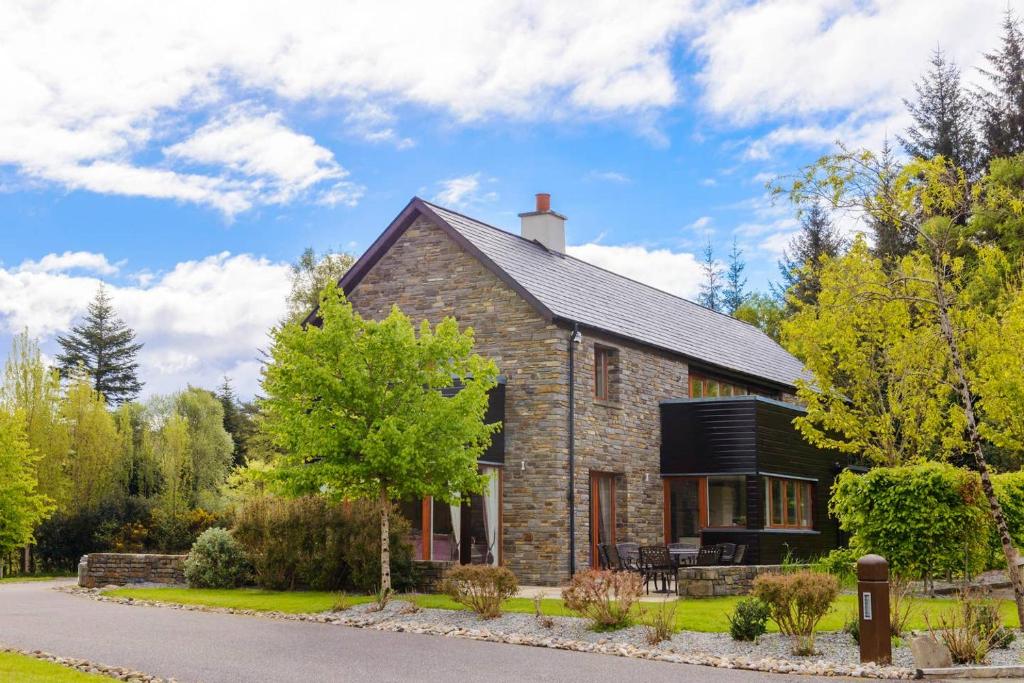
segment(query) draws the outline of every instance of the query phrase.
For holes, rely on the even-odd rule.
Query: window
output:
[[[712,377],[695,372],[691,372],[689,376],[689,392],[691,398],[724,397],[755,394],[771,398],[778,398],[778,393]]]
[[[813,486],[812,482],[774,477],[766,477],[765,482],[767,527],[778,528],[811,529],[813,525],[812,505],[813,497]]]
[[[594,345],[594,399],[604,401],[616,400],[615,387],[615,381],[617,366],[617,353],[615,349]]]
[[[746,476],[724,476],[707,478],[708,494],[708,527],[747,527]]]
[[[591,550],[592,566],[598,569],[600,565],[597,545],[616,544],[615,522],[616,524],[615,498],[616,494],[615,475],[606,473],[592,471],[590,475],[591,481],[591,515],[590,519],[591,529]]]
[[[669,477],[664,480],[664,509],[666,542],[674,543],[679,542],[699,545],[701,529],[704,525],[705,492],[703,479],[688,477]]]

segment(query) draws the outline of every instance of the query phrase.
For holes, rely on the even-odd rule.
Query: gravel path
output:
[[[227,683],[246,681],[510,681],[607,681],[640,680],[647,682],[698,680],[704,683],[750,683],[755,680],[776,683],[808,683],[833,679],[738,671],[406,633],[398,633],[232,615],[102,603],[53,590],[55,582],[0,585],[0,644],[23,649],[42,649],[60,655],[125,667],[184,682]]]

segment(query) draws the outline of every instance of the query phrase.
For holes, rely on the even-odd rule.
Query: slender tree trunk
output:
[[[985,457],[975,412],[973,396],[949,313],[949,305],[943,286],[942,267],[940,261],[934,263],[936,279],[936,297],[941,331],[948,346],[961,400],[965,413],[970,446],[980,476],[983,491],[988,500],[990,513],[996,527],[1007,563],[1009,576],[1014,592],[1020,627],[1024,631],[1024,578],[1018,565],[1018,553],[1014,547],[1002,509],[994,489]]]
[[[382,490],[380,494],[380,517],[381,539],[381,584],[380,588],[382,597],[386,598],[391,592],[390,552],[389,541],[389,520],[390,502],[387,497],[386,491]]]
[[[30,545],[26,544],[23,549],[23,573],[27,575],[30,573],[31,565],[31,556]]]

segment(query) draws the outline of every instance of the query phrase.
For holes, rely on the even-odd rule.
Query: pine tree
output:
[[[996,50],[985,55],[990,68],[980,70],[989,79],[989,87],[979,91],[978,96],[980,101],[979,122],[983,150],[986,164],[994,158],[1007,157],[1024,152],[1024,41],[1019,22],[1011,10],[1007,10],[1004,20],[1001,46]]]
[[[817,299],[820,288],[820,269],[822,257],[834,257],[841,253],[845,245],[845,241],[835,227],[827,211],[818,203],[812,203],[802,218],[800,232],[793,238],[779,263],[782,284],[773,286],[780,295],[808,304],[813,304]]]
[[[735,237],[729,257],[729,265],[726,274],[726,280],[722,300],[725,311],[732,315],[744,302],[748,296],[746,290],[747,279],[743,274],[746,264],[742,257],[743,252],[738,246]]]
[[[899,229],[900,217],[892,208],[895,201],[897,180],[901,171],[900,165],[887,138],[876,161],[871,163],[871,170],[876,186],[875,196],[866,202],[868,210],[867,220],[873,235],[873,243],[872,254],[891,267],[912,251],[916,243],[915,234]]]
[[[225,376],[223,382],[215,393],[221,404],[224,412],[223,428],[231,435],[233,443],[233,465],[237,467],[245,465],[247,459],[248,441],[255,429],[253,424],[251,411],[247,411],[235,393],[229,377]]]
[[[960,71],[954,62],[948,60],[941,49],[937,47],[930,62],[931,68],[915,86],[916,101],[904,99],[904,103],[915,122],[906,132],[906,137],[896,136],[908,155],[928,159],[941,155],[973,176],[977,172],[979,163],[977,141],[973,130],[972,109],[961,84]]]
[[[135,342],[135,332],[117,317],[105,288],[101,285],[89,306],[84,320],[81,325],[76,325],[67,336],[60,336],[57,340],[64,351],[56,357],[62,378],[72,377],[81,367],[88,374],[94,389],[103,395],[108,404],[118,404],[135,399],[143,386],[137,376],[138,364],[135,359],[143,344]]]
[[[720,311],[722,306],[722,292],[723,286],[721,269],[714,259],[711,242],[709,238],[704,249],[704,259],[701,266],[704,280],[700,286],[700,290],[697,301],[701,305],[715,311]]]

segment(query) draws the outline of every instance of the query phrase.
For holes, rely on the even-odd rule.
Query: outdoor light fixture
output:
[[[570,339],[573,343],[580,344],[582,341],[582,335],[578,328],[573,330]]]
[[[521,471],[525,471],[525,460],[522,460],[521,463]]]

